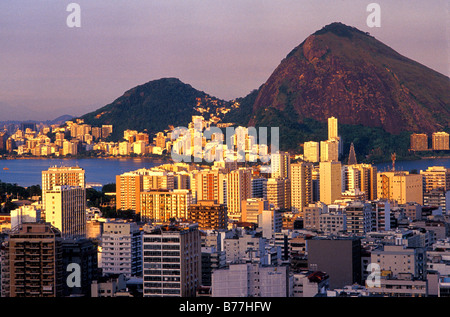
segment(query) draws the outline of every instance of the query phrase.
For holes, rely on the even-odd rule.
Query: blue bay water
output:
[[[0,179],[2,182],[16,184],[25,187],[42,183],[41,172],[52,166],[78,166],[85,169],[86,182],[91,183],[99,183],[103,185],[110,183],[115,183],[115,177],[122,173],[143,168],[149,168],[160,165],[166,162],[157,159],[143,158],[112,159],[92,158],[86,158],[84,159],[27,159],[5,160],[0,160]]]
[[[0,160],[0,180],[3,182],[17,184],[21,186],[41,185],[41,172],[52,166],[78,166],[84,168],[86,172],[86,181],[90,183],[99,183],[103,185],[110,183],[115,183],[115,176],[123,173],[141,168],[149,168],[166,163],[162,160],[147,158],[106,159],[98,158],[87,158],[85,159],[28,159],[6,160]],[[450,169],[450,158],[442,158],[438,159],[428,159],[412,161],[396,161],[396,170],[401,170],[410,171],[414,169],[419,171],[427,169],[430,166],[444,166]],[[378,171],[391,170],[392,162],[376,164]]]

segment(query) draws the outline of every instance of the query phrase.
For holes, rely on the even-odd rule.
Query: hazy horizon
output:
[[[368,28],[366,6],[372,1],[344,0],[337,1],[325,0],[320,2],[293,0],[268,1],[258,0],[174,0],[169,2],[161,0],[124,2],[116,0],[76,1],[81,7],[81,28],[70,28],[66,25],[68,1],[3,0],[0,4],[0,38],[2,45],[0,64],[1,73],[0,98],[0,121],[13,120],[50,120],[66,114],[77,116],[97,109],[113,101],[129,89],[149,81],[165,77],[176,77],[195,88],[221,99],[229,100],[246,95],[263,84],[285,56],[312,33],[333,22],[341,22],[369,33],[401,54],[447,76],[450,74],[449,44],[450,32],[449,5],[447,1],[435,0],[425,3],[418,0],[376,1],[381,7],[381,27]]]

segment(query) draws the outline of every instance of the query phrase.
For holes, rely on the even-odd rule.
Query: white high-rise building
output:
[[[113,220],[104,223],[102,237],[101,267],[104,274],[122,274],[126,277],[139,276],[142,274],[142,233],[136,223],[125,220]]]
[[[287,272],[287,266],[264,266],[258,263],[245,263],[243,264],[231,264],[228,268],[214,270],[212,276],[212,297],[288,297],[292,296],[292,284]]]
[[[144,225],[143,244],[143,297],[194,297],[202,279],[201,272],[201,244],[200,233],[198,230],[198,224],[178,223],[173,223],[154,226]]]
[[[41,213],[41,207],[38,205],[33,205],[35,204],[31,205],[24,205],[16,209],[12,210],[11,211],[11,229],[13,229],[23,223],[28,222],[38,222],[40,221]]]
[[[45,200],[46,222],[50,223],[61,231],[62,238],[78,238],[86,236],[86,192],[84,187],[64,185],[62,186],[54,186],[52,190],[47,190],[45,194]]]
[[[290,176],[290,156],[288,152],[277,152],[271,155],[271,177],[274,178],[289,178]]]
[[[45,208],[45,195],[47,191],[52,189],[56,186],[68,185],[71,186],[78,186],[84,188],[86,187],[85,170],[80,167],[61,167],[53,166],[46,170],[42,171],[42,204]]]

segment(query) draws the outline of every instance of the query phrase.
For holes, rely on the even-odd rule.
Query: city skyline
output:
[[[226,100],[244,96],[264,83],[281,60],[310,34],[333,22],[341,22],[369,33],[401,54],[445,75],[449,74],[448,47],[448,3],[438,0],[431,4],[415,1],[377,2],[381,8],[381,27],[367,27],[366,20],[369,14],[366,9],[368,3],[351,0],[338,2],[324,1],[319,4],[308,1],[259,2],[247,0],[226,2],[218,1],[200,4],[196,1],[167,3],[159,1],[127,3],[97,1],[93,3],[86,1],[77,1],[81,9],[81,28],[69,28],[66,24],[68,2],[55,5],[36,3],[29,1],[5,1],[0,4],[1,28],[0,37],[5,45],[2,51],[4,57],[0,62],[2,69],[0,100],[1,120],[40,120],[53,119],[63,114],[80,115],[97,109],[109,103],[134,86],[162,77],[176,77],[197,89]]]

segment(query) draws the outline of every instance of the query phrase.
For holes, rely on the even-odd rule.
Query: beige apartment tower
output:
[[[303,157],[304,161],[311,162],[315,163],[320,161],[320,147],[319,142],[311,141],[309,141],[304,143],[304,155]]]
[[[338,161],[339,159],[339,140],[337,139],[330,139],[332,140],[321,141],[320,144],[320,161],[324,162],[331,161]]]
[[[140,212],[142,221],[151,221],[166,222],[173,218],[188,219],[189,209],[192,202],[192,195],[190,190],[184,189],[176,190],[158,189],[160,190],[147,191],[141,192],[140,198],[141,208]]]
[[[224,182],[227,176],[221,169],[216,169],[214,170],[204,170],[193,174],[193,180],[191,188],[194,199],[198,201],[203,200],[215,200],[221,204],[225,203],[225,199]]]
[[[445,132],[436,132],[432,134],[432,149],[435,150],[449,150],[449,134]]]
[[[271,177],[274,178],[289,178],[290,176],[290,156],[288,152],[277,152],[271,155]]]
[[[300,213],[300,216],[303,216],[302,212],[304,207],[308,206],[312,202],[313,198],[312,177],[312,172],[314,167],[312,163],[306,162],[302,162],[300,163],[296,163],[291,165],[291,174],[290,178],[291,184],[291,210],[295,213]]]
[[[329,140],[338,138],[338,119],[334,117],[330,117],[329,119],[328,117],[328,138]]]
[[[342,188],[341,180],[342,176],[341,171],[341,163],[338,161],[329,161],[327,162],[320,162],[319,168],[320,178],[320,201],[328,205],[341,198]]]
[[[230,220],[241,221],[242,201],[252,197],[251,184],[251,170],[246,168],[239,168],[239,169],[231,171],[227,175],[227,186],[226,190],[227,196],[228,217]]]

